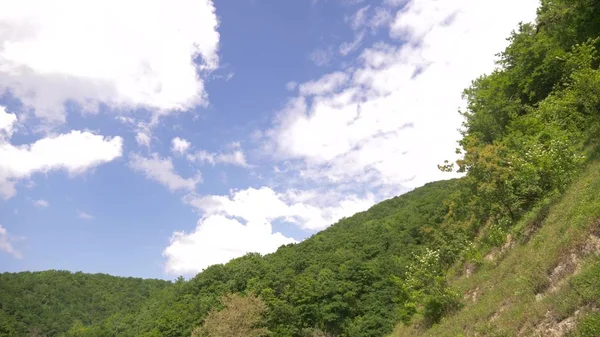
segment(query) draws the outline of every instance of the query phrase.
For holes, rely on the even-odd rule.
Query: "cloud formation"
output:
[[[176,173],[171,158],[162,158],[158,153],[154,153],[149,157],[145,157],[137,153],[131,153],[128,164],[131,169],[144,175],[148,179],[158,182],[167,187],[172,192],[181,190],[186,191],[193,191],[198,183],[202,182],[202,178],[199,172],[194,177],[184,178]]]
[[[297,242],[293,239],[273,231],[273,222],[282,221],[295,224],[305,229],[312,230],[322,229],[344,217],[366,209],[374,203],[372,195],[362,199],[355,196],[348,196],[342,199],[338,206],[318,207],[312,204],[323,195],[290,190],[287,194],[279,194],[266,186],[259,189],[250,188],[233,192],[229,195],[198,196],[191,193],[183,199],[204,214],[192,233],[178,232],[174,233],[169,246],[162,253],[167,259],[165,268],[168,273],[193,274],[213,264],[223,263],[250,252],[265,254],[273,252],[282,245]]]
[[[179,137],[176,137],[172,139],[171,146],[171,150],[173,153],[181,155],[185,153],[191,147],[191,143],[185,139],[183,139]]]
[[[170,245],[164,250],[163,254],[167,259],[165,267],[167,273],[174,274],[193,274],[201,271],[211,265],[225,263],[234,258],[242,256],[247,253],[254,252],[265,254],[273,252],[282,245],[294,243],[294,239],[286,237],[279,233],[273,233],[271,224],[262,222],[248,222],[243,224],[237,220],[220,215],[214,215],[201,219],[198,223],[196,229],[191,233],[178,232],[174,233],[170,240]]]
[[[285,108],[280,112],[273,128],[267,131],[266,153],[272,153],[275,160],[293,162],[301,176],[309,182],[335,184],[353,183],[376,188],[383,186],[396,186],[417,187],[427,182],[450,177],[437,169],[437,165],[447,159],[452,160],[459,136],[458,130],[462,120],[456,109],[462,106],[461,92],[478,76],[494,69],[494,56],[508,43],[504,40],[520,21],[533,20],[538,3],[536,0],[499,2],[467,0],[451,1],[411,0],[392,15],[381,9],[373,11],[373,17],[367,18],[368,7],[361,8],[350,20],[352,27],[356,29],[370,22],[380,24],[387,21],[390,35],[398,44],[378,42],[363,50],[353,67],[323,75],[322,77],[299,85],[298,96],[291,98]]]
[[[285,182],[276,186],[232,191],[230,195],[186,196],[183,200],[198,209],[203,216],[192,233],[176,232],[162,254],[167,258],[166,269],[169,273],[190,273],[199,271],[213,263],[221,263],[250,251],[271,252],[279,245],[293,240],[273,231],[273,224],[283,221],[311,231],[323,229],[341,218],[367,209],[377,201],[429,182],[451,177],[437,169],[437,164],[453,159],[462,120],[456,110],[463,105],[460,93],[480,74],[493,70],[495,54],[506,46],[505,39],[520,21],[528,21],[535,18],[536,0],[510,0],[503,2],[468,0],[446,1],[434,0],[390,1],[377,8],[363,7],[346,20],[356,39],[340,46],[340,54],[346,55],[359,48],[368,29],[372,31],[386,27],[392,41],[374,43],[359,54],[351,65],[303,83],[287,83],[287,89],[297,93],[277,115],[271,128],[257,132],[257,138],[263,137],[263,150],[275,164],[274,173],[285,171]],[[310,55],[317,66],[330,65],[333,57],[331,49],[318,49]],[[196,160],[210,162],[212,157],[208,153],[196,152]]]
[[[64,123],[66,116],[64,102],[71,101],[78,103],[84,110],[96,111],[100,102],[116,109],[144,107],[162,114],[175,110],[185,110],[195,105],[207,103],[207,97],[201,73],[216,69],[219,64],[218,48],[219,42],[218,23],[213,2],[209,0],[134,0],[125,2],[117,0],[90,1],[60,0],[50,2],[42,0],[4,1],[0,15],[0,91],[8,90],[38,117],[50,124]]]
[[[64,170],[73,175],[80,174],[92,168],[111,161],[122,156],[123,139],[119,137],[106,137],[86,131],[84,132],[75,130],[65,134],[53,135],[38,140],[31,144],[14,146],[9,142],[17,123],[16,115],[6,112],[5,108],[0,106],[0,197],[7,199],[13,197],[16,193],[16,183],[20,180],[28,178],[37,173],[46,173],[56,170]]]

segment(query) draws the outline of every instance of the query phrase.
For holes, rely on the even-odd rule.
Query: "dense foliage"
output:
[[[45,272],[5,273],[0,274],[0,336],[54,336],[65,332],[73,326],[94,324],[103,321],[113,314],[124,315],[135,313],[145,301],[170,285],[170,282],[159,280],[145,280],[137,278],[122,278],[101,274],[72,273],[67,271],[43,271]]]
[[[484,254],[502,245],[520,224],[541,224],[549,206],[567,191],[591,158],[597,160],[600,129],[600,2],[593,0],[543,0],[535,23],[521,24],[509,38],[510,44],[498,57],[498,69],[477,79],[463,92],[467,102],[463,135],[458,152],[462,154],[456,169],[467,174],[462,179],[432,183],[401,196],[383,202],[366,211],[345,219],[299,244],[284,246],[271,255],[249,254],[223,265],[212,266],[188,281],[181,279],[171,283],[54,272],[5,274],[0,277],[0,334],[16,337],[28,332],[44,336],[179,336],[232,334],[231,326],[244,326],[250,334],[280,336],[383,336],[390,332],[397,322],[416,325],[421,332],[435,326],[450,315],[460,316],[464,306],[463,299],[447,277],[449,269],[466,264],[482,266]],[[531,298],[548,283],[544,274],[560,258],[561,243],[544,245],[532,240],[552,253],[531,262],[543,271],[523,269],[519,258],[535,258],[525,251],[513,257],[511,268],[523,272],[513,278],[504,270],[499,280],[522,291],[521,298]],[[561,230],[573,245],[594,219],[585,219],[576,205],[590,214],[596,201],[588,188],[596,175],[591,173],[562,207],[564,213],[576,218],[580,231],[570,231],[564,219],[549,221],[555,226],[545,231]],[[581,321],[581,334],[598,332],[598,314],[591,314]],[[597,300],[596,295],[579,290],[583,295],[571,295],[573,306]],[[514,296],[513,288],[499,289],[504,297]],[[491,283],[495,279],[483,273],[477,279]],[[591,277],[584,279],[578,289],[594,289],[585,285]],[[455,169],[452,163],[439,167],[446,171]],[[592,265],[587,269],[591,275],[598,270]],[[240,317],[252,317],[238,324]]]
[[[510,44],[499,57],[497,70],[476,80],[464,94],[468,102],[460,151],[464,153],[463,159],[458,162],[459,171],[468,172],[464,183],[469,187],[467,195],[457,202],[456,219],[466,221],[477,230],[489,221],[503,227],[514,223],[544,197],[565,189],[585,159],[585,147],[597,141],[600,118],[600,77],[598,48],[600,44],[600,6],[597,1],[587,0],[566,1],[544,0],[539,10],[537,24],[522,24],[510,37]]]

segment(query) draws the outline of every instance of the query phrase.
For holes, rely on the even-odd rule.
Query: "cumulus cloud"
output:
[[[18,259],[24,258],[23,257],[23,255],[13,247],[12,242],[12,240],[7,230],[1,225],[0,226],[0,251],[2,251],[9,254]]]
[[[16,194],[16,184],[19,180],[26,179],[37,173],[45,173],[56,170],[65,170],[73,175],[79,174],[99,165],[112,161],[122,155],[122,147],[123,141],[121,137],[106,137],[89,132],[73,131],[66,134],[52,135],[38,140],[32,144],[14,146],[9,142],[17,119],[15,115],[7,112],[4,107],[0,107],[0,196],[7,200]]]
[[[177,274],[175,273],[190,274],[199,272],[211,265],[225,263],[234,258],[240,257],[250,252],[265,254],[273,252],[282,245],[294,243],[294,239],[286,237],[280,233],[272,233],[272,228],[269,223],[259,222],[248,222],[244,224],[235,219],[219,215],[213,215],[202,219],[198,223],[196,229],[191,233],[177,232],[171,237],[170,244],[162,253],[167,259],[165,268],[168,273]]]
[[[399,41],[398,45],[379,42],[364,50],[356,61],[356,66],[342,72],[331,73],[298,86],[319,89],[302,91],[280,112],[273,128],[263,133],[267,136],[266,150],[277,160],[293,162],[303,178],[314,182],[335,184],[352,183],[372,189],[383,186],[417,187],[427,182],[450,177],[437,169],[437,165],[447,159],[453,159],[462,120],[456,109],[463,105],[461,93],[478,75],[493,70],[495,54],[503,49],[507,43],[506,38],[519,22],[533,20],[538,2],[534,0],[513,0],[502,2],[468,0],[450,1],[414,0],[397,10],[389,24],[390,35]],[[375,13],[385,22],[387,14]],[[312,91],[320,94],[314,97],[306,97]],[[347,80],[331,81],[332,77]]]
[[[219,65],[218,46],[219,42],[218,21],[212,1],[208,0],[134,0],[125,2],[117,0],[92,1],[60,0],[50,2],[42,0],[3,1],[0,20],[0,91],[9,90],[40,118],[49,123],[59,124],[65,121],[66,113],[63,105],[67,101],[75,101],[85,110],[95,111],[101,101],[116,109],[140,107],[149,108],[161,115],[176,110],[185,110],[197,104],[205,104],[207,100],[203,78],[197,74],[216,69]]]
[[[319,203],[325,195],[315,192],[290,190],[285,193],[279,193],[268,187],[262,187],[258,189],[250,188],[233,192],[229,195],[213,195],[200,197],[192,194],[185,197],[184,201],[196,208],[204,214],[213,215],[222,215],[230,217],[239,217],[251,222],[270,222],[280,219],[296,224],[302,228],[312,230],[319,230],[325,228],[341,218],[366,209],[374,204],[373,195],[368,195],[364,198],[359,198],[354,195],[345,196],[335,200],[340,204],[333,206]]]
[[[290,191],[282,195],[267,187],[257,189],[251,188],[234,192],[229,195],[221,195],[199,196],[192,194],[185,197],[184,201],[201,211],[203,215],[192,233],[177,232],[173,234],[170,244],[162,254],[167,258],[166,271],[170,273],[182,273],[189,274],[198,272],[213,264],[223,263],[250,252],[265,254],[273,252],[282,245],[297,242],[273,230],[272,222],[279,220],[295,224],[303,228],[313,230],[322,229],[342,218],[366,209],[374,204],[372,194],[362,199],[355,196],[347,196],[336,206],[317,206],[312,203],[318,200],[323,201],[322,194],[303,191]]]
[[[185,153],[191,147],[191,143],[185,139],[178,137],[176,137],[172,139],[171,150],[173,153],[181,155]]]
[[[149,158],[136,153],[132,153],[128,164],[130,168],[145,175],[146,178],[160,183],[168,188],[172,192],[181,190],[188,191],[193,191],[198,183],[202,181],[201,175],[198,172],[194,177],[184,178],[176,173],[171,158],[161,158],[158,153],[153,153]]]

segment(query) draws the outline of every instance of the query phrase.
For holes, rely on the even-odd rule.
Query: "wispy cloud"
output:
[[[164,185],[171,191],[176,191],[180,190],[193,191],[198,183],[199,183],[203,180],[199,172],[194,177],[184,178],[175,172],[175,169],[171,158],[161,158],[158,153],[153,153],[149,158],[136,153],[132,153],[128,164],[130,168],[145,175],[148,179],[156,181]]]
[[[320,66],[324,66],[329,65],[333,58],[334,54],[332,48],[328,48],[324,49],[320,48],[315,50],[309,55],[309,58],[315,65]]]
[[[235,149],[231,152],[219,153],[214,153],[203,150],[197,151],[186,156],[188,160],[194,162],[202,164],[211,164],[209,165],[224,164],[237,166],[244,167],[249,167],[244,152],[240,149]]]
[[[79,210],[78,210],[77,214],[78,218],[86,220],[91,220],[96,218],[92,215],[86,212]]]
[[[12,242],[12,240],[7,230],[1,225],[0,226],[0,251],[2,251],[9,254],[18,259],[22,259],[23,255],[13,247]]]

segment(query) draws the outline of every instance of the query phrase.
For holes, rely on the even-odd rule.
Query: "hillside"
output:
[[[457,197],[446,222],[448,226],[468,228],[473,241],[444,276],[458,304],[446,305],[444,314],[431,321],[427,314],[427,298],[413,319],[398,325],[392,336],[600,336],[599,306],[600,200],[599,124],[600,118],[600,78],[598,49],[600,45],[600,2],[587,0],[565,1],[542,1],[536,22],[520,25],[509,38],[510,44],[499,56],[497,70],[476,80],[464,93],[468,102],[460,150],[464,156],[457,162],[459,171],[468,172],[463,182],[471,192]],[[453,164],[446,163],[441,170],[453,170]],[[432,302],[441,297],[434,292]]]
[[[250,254],[224,265],[212,266],[189,281],[180,280],[169,286],[151,281],[131,280],[98,275],[73,274],[58,272],[3,274],[0,301],[5,318],[19,336],[30,329],[39,329],[44,336],[59,336],[73,325],[73,330],[81,328],[76,336],[189,336],[223,294],[253,291],[264,299],[270,309],[265,323],[275,335],[303,335],[315,329],[323,329],[329,333],[362,336],[382,335],[391,330],[398,319],[396,308],[403,300],[403,295],[391,276],[401,274],[413,255],[428,245],[434,245],[436,233],[443,233],[439,226],[448,209],[442,201],[457,188],[457,180],[433,183],[401,196],[383,202],[366,211],[343,220],[299,244],[282,247],[275,253],[262,257],[256,254]],[[49,288],[55,296],[65,296],[45,304]],[[27,298],[27,305],[12,304],[21,298]],[[142,290],[157,284],[161,286],[146,292]],[[140,300],[149,296],[153,297],[142,304]]]
[[[600,192],[600,162],[595,162],[587,168],[585,173],[564,195],[558,196],[532,211],[516,226],[510,230],[505,241],[500,248],[484,250],[485,254],[455,267],[449,274],[451,284],[462,296],[463,308],[429,329],[425,328],[416,321],[411,325],[397,327],[393,336],[565,336],[569,331],[574,336],[600,336]]]
[[[159,280],[117,277],[101,274],[72,273],[67,271],[46,271],[42,272],[0,273],[0,336],[55,336],[65,332],[74,325],[85,324],[94,324],[102,321],[112,314],[122,315],[137,312],[142,304],[147,300],[169,286],[170,282]]]

